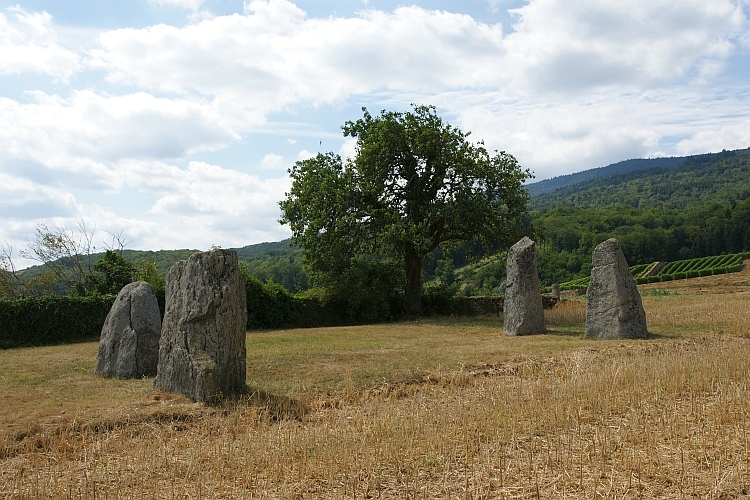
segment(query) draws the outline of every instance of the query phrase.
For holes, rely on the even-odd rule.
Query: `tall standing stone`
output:
[[[618,241],[612,238],[597,246],[592,255],[592,268],[587,301],[585,336],[605,339],[646,338],[648,334],[647,330],[645,312],[643,308],[641,298]]]
[[[544,316],[541,289],[537,271],[535,244],[530,238],[524,237],[510,248],[507,258],[506,269],[507,273],[506,292],[503,308],[504,321],[503,328],[504,332],[510,335],[524,335],[545,332]]]
[[[107,316],[101,332],[96,371],[106,376],[122,378],[133,378],[155,375],[157,370],[159,343],[161,328],[161,318],[157,299],[150,284],[142,280],[126,285],[118,294]]]
[[[192,254],[187,261],[180,261],[173,265],[168,274],[166,284],[166,306],[159,351],[159,361],[155,387],[188,396],[194,401],[213,403],[221,396],[230,394],[244,388],[246,375],[246,353],[245,340],[247,316],[246,297],[244,282],[239,272],[237,253],[233,250],[219,250]]]

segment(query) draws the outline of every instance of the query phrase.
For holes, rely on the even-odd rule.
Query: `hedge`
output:
[[[0,301],[0,348],[44,345],[91,340],[99,337],[106,317],[115,299],[115,295],[103,295],[101,296],[75,297],[59,296],[32,297],[10,301]]]

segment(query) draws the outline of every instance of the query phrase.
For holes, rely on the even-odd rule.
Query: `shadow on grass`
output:
[[[565,337],[575,337],[584,338],[584,332],[583,328],[579,327],[573,327],[567,328],[561,325],[555,325],[551,327],[547,326],[547,331],[543,334],[536,334],[539,335],[545,335]]]
[[[310,411],[309,407],[300,401],[286,396],[281,396],[272,394],[262,389],[251,386],[246,386],[244,390],[237,393],[229,397],[223,398],[217,406],[225,408],[229,410],[234,410],[243,407],[254,407],[260,409],[264,415],[272,421],[287,420],[300,420]]]

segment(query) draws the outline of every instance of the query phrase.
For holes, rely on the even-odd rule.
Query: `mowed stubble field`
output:
[[[548,334],[516,338],[501,334],[502,319],[440,319],[367,326],[248,333],[248,394],[211,408],[153,389],[152,379],[117,381],[94,374],[97,343],[0,351],[0,498],[533,498],[743,498],[750,490],[750,271],[735,274],[641,287],[652,339],[644,341],[597,341],[582,338],[585,302],[562,303],[547,313]]]

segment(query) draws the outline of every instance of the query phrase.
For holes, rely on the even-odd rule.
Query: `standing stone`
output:
[[[561,294],[560,285],[556,283],[551,285],[551,297],[556,300],[560,300]]]
[[[194,401],[213,403],[221,396],[230,394],[244,388],[246,375],[246,351],[245,342],[247,315],[244,281],[239,272],[237,251],[220,249],[191,255],[187,261],[179,261],[171,267],[166,282],[166,307],[159,350],[159,361],[155,387],[188,396]]]
[[[642,304],[641,298],[618,241],[612,238],[597,246],[593,253],[591,278],[588,290],[586,317],[585,336],[605,339],[644,338],[648,336],[645,314]]]
[[[142,280],[126,285],[118,294],[107,316],[101,332],[96,371],[106,376],[122,378],[134,378],[155,375],[157,370],[159,343],[161,327],[161,318],[157,299],[150,284]]]
[[[544,316],[541,289],[537,271],[535,244],[530,238],[524,237],[509,249],[506,266],[507,274],[506,294],[503,308],[504,320],[503,328],[504,332],[510,335],[524,335],[545,332]]]

